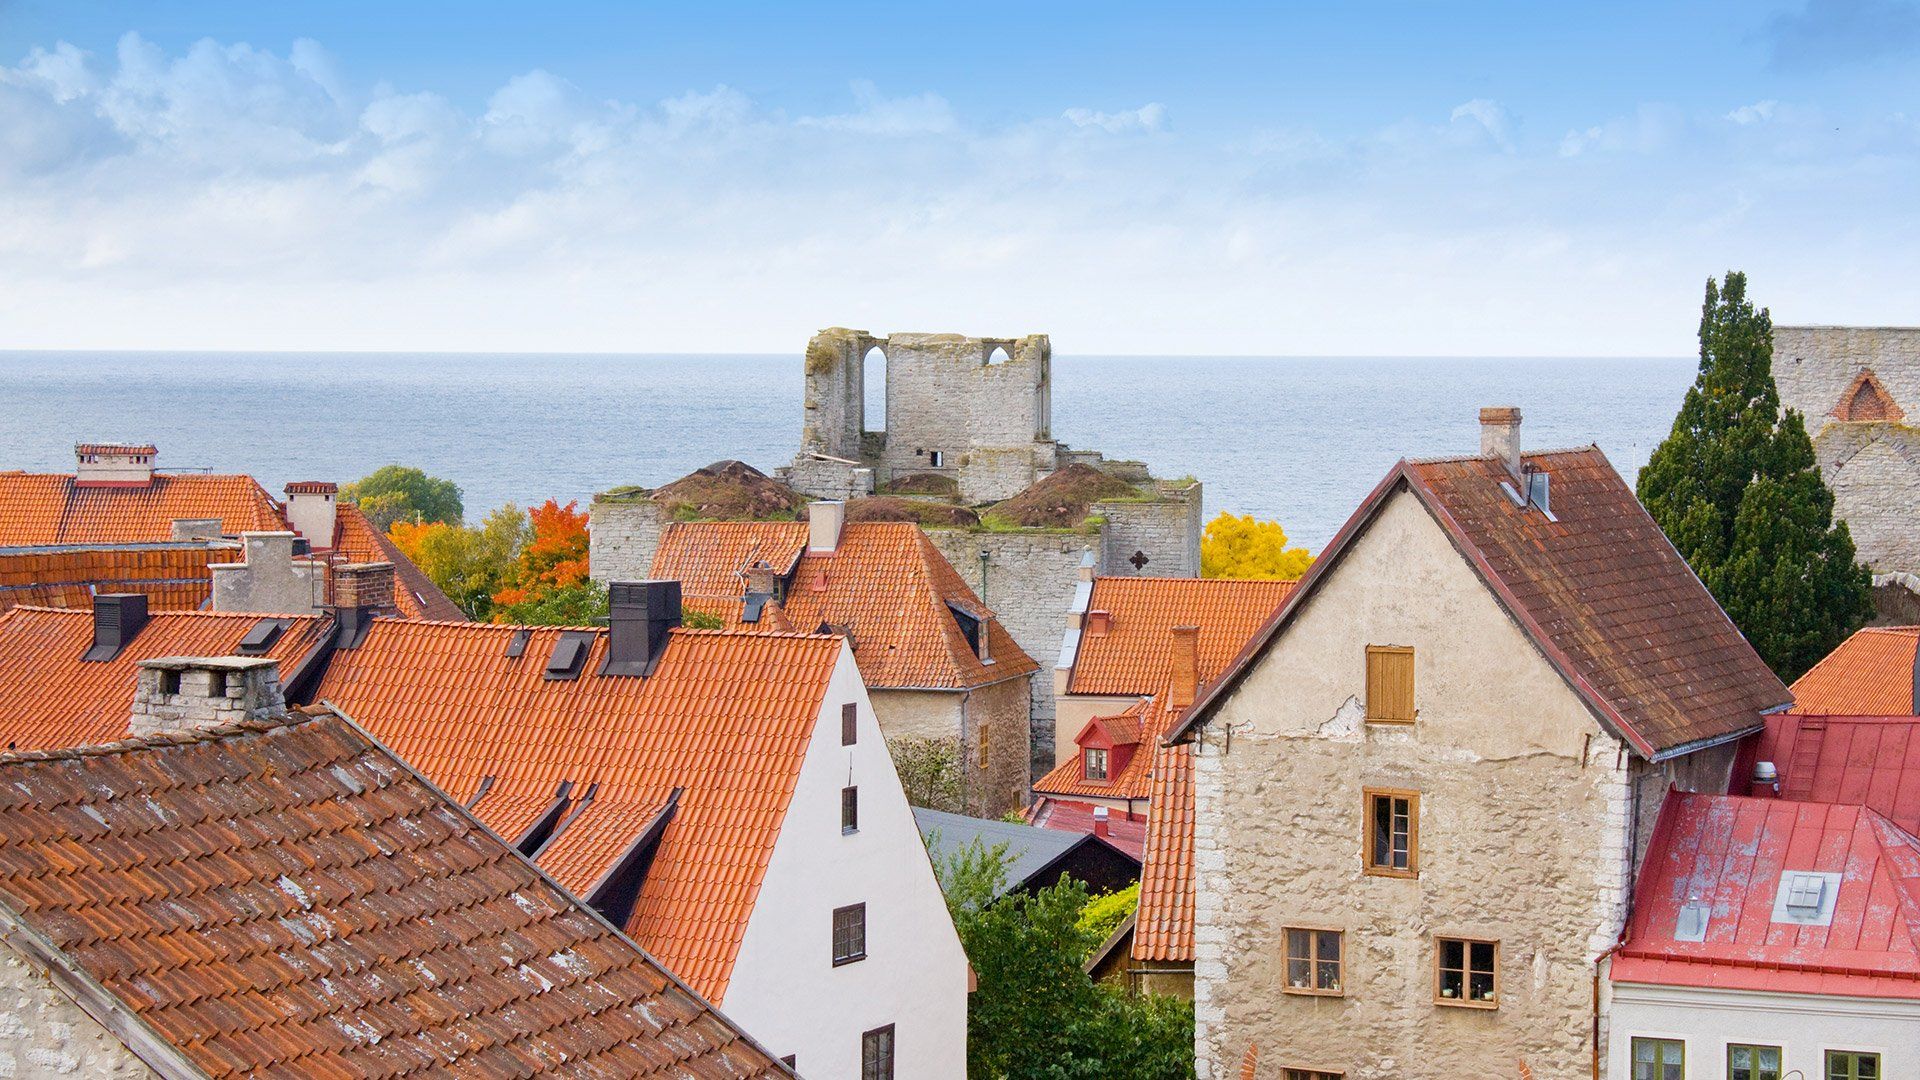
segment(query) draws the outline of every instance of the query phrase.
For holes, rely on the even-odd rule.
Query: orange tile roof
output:
[[[1135,577],[1099,577],[1093,583],[1087,610],[1109,612],[1111,627],[1101,634],[1081,634],[1067,692],[1091,695],[1147,695],[1165,682],[1167,644],[1172,627],[1190,625],[1202,628],[1196,646],[1201,684],[1217,676],[1287,597],[1296,585],[1294,581]]]
[[[1146,835],[1142,856],[1142,877],[1131,956],[1138,960],[1190,962],[1194,959],[1194,788],[1190,745],[1154,745]]]
[[[187,737],[160,737],[86,749],[0,759],[0,900],[54,950],[32,961],[44,972],[57,964],[80,968],[91,981],[74,992],[150,1065],[173,1059],[132,1034],[129,1016],[211,1077],[589,1076],[770,1078],[793,1075],[662,967],[349,722],[329,713]]]
[[[1101,797],[1115,799],[1147,799],[1152,794],[1150,776],[1153,756],[1150,752],[1172,726],[1175,716],[1159,705],[1163,695],[1136,704],[1117,716],[1093,718],[1089,724],[1106,726],[1115,737],[1115,741],[1136,743],[1137,747],[1124,767],[1107,781],[1085,779],[1083,761],[1076,755],[1061,762],[1033,784],[1034,794],[1061,797]]]
[[[856,659],[865,682],[873,688],[969,689],[1027,675],[1039,668],[995,617],[988,624],[990,664],[982,662],[970,648],[948,605],[988,616],[992,615],[916,524],[904,522],[852,522],[845,524],[835,553],[806,553],[807,524],[787,522],[674,522],[665,527],[651,569],[652,578],[681,580],[684,594],[706,597],[739,597],[744,591],[743,568],[761,559],[791,579],[779,606],[788,625],[805,632],[826,625],[847,628],[853,639]]]
[[[113,661],[89,662],[80,659],[94,641],[92,612],[16,607],[0,617],[0,710],[0,747],[12,750],[44,750],[115,741],[126,735],[138,660],[162,657],[231,655],[262,615],[187,611],[157,612]],[[283,680],[289,680],[326,637],[329,620],[321,616],[286,617],[289,627],[264,655],[279,661]]]
[[[394,598],[397,610],[405,618],[450,621],[467,621],[467,615],[415,564],[409,559],[352,504],[337,504],[336,509],[335,534],[331,541],[331,553],[348,562],[390,562],[395,568]]]
[[[1314,592],[1319,581],[1340,566],[1347,548],[1392,493],[1405,489],[1419,499],[1503,607],[1605,726],[1646,758],[1660,758],[1758,730],[1764,713],[1789,704],[1790,696],[1663,534],[1599,448],[1526,454],[1524,464],[1550,478],[1552,518],[1535,507],[1520,507],[1502,487],[1511,482],[1504,463],[1484,456],[1400,462],[1365,500],[1303,578],[1301,585],[1222,676],[1208,684],[1176,735],[1203,721]]]
[[[595,784],[594,800],[537,855],[539,863],[570,889],[586,893],[650,822],[677,787],[684,790],[625,927],[640,943],[698,990],[716,1001],[724,999],[734,959],[843,642],[833,637],[676,630],[654,674],[644,679],[595,675],[607,649],[605,631],[586,631],[593,641],[580,678],[570,682],[543,679],[546,661],[564,628],[531,628],[521,657],[505,656],[517,627],[381,619],[358,648],[336,653],[314,695],[343,709],[456,798],[470,799],[488,776],[494,780],[474,812],[503,831],[530,823],[529,802],[549,800],[562,781],[571,781],[576,802]]]
[[[155,474],[151,483],[131,486],[76,486],[73,475],[0,472],[0,546],[170,541],[174,519],[221,519],[223,534],[287,529],[279,504],[249,475]]]
[[[1862,715],[1920,715],[1915,697],[1916,647],[1920,642],[1920,627],[1871,627],[1857,631],[1797,680],[1791,689],[1794,700],[1793,712],[1805,714]]]
[[[140,593],[148,596],[151,610],[193,610],[207,603],[212,586],[208,563],[231,561],[237,553],[227,548],[212,548],[202,542],[53,546],[0,549],[0,612],[22,605],[90,609],[94,593]]]

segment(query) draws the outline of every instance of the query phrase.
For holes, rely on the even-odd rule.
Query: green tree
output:
[[[587,579],[570,585],[528,590],[514,590],[497,594],[491,617],[494,623],[523,625],[592,626],[609,614],[609,591],[604,584]]]
[[[527,514],[509,503],[489,514],[478,528],[442,522],[395,521],[388,529],[389,539],[472,619],[487,621],[494,607],[493,594],[513,582],[521,550],[532,538],[532,528]]]
[[[1063,875],[1060,883],[1029,895],[1017,892],[995,899],[1006,878],[1006,845],[989,848],[977,840],[938,862],[937,869],[952,917],[979,982],[968,1006],[968,1073],[977,1080],[1178,1080],[1194,1076],[1192,1005],[1176,999],[1134,995],[1094,984],[1082,966],[1089,951],[1102,940],[1081,921],[1088,899],[1084,885]]]
[[[1801,415],[1782,408],[1771,371],[1772,329],[1770,314],[1747,299],[1745,274],[1728,272],[1723,285],[1708,279],[1700,326],[1700,367],[1668,437],[1656,450],[1637,481],[1639,499],[1766,662],[1785,680],[1795,679],[1866,621],[1872,610],[1870,572],[1855,562],[1855,549],[1846,524],[1833,518],[1833,497],[1822,478]]]
[[[965,789],[959,740],[950,738],[927,737],[888,739],[888,748],[910,805],[954,813],[966,813]]]
[[[401,465],[386,465],[356,482],[345,485],[338,494],[343,501],[355,503],[377,528],[384,530],[396,521],[461,523],[463,519],[462,490],[451,481],[430,476],[420,469]]]

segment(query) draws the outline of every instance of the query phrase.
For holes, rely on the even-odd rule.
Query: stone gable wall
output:
[[[1136,576],[1197,577],[1200,573],[1200,544],[1204,530],[1202,514],[1202,486],[1196,481],[1177,488],[1163,486],[1159,500],[1144,502],[1109,501],[1096,504],[1093,512],[1107,521],[1102,528],[1100,574],[1111,576]],[[1138,554],[1147,560],[1137,567],[1133,561]]]
[[[116,1038],[11,949],[0,949],[0,1040],[0,1076],[26,1078],[72,1077],[76,1080],[144,1080],[157,1076]]]

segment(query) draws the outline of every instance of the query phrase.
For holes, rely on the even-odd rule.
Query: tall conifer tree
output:
[[[1746,296],[1745,274],[1729,271],[1722,286],[1709,278],[1700,326],[1700,369],[1667,438],[1655,451],[1637,482],[1640,500],[1760,654],[1784,680],[1795,679],[1865,621],[1872,611],[1870,571],[1855,563],[1855,549],[1846,524],[1833,518],[1833,497],[1822,478],[1800,413],[1782,409],[1771,370],[1772,326],[1768,310],[1756,310]]]

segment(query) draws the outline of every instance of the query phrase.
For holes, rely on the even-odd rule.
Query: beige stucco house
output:
[[[1667,790],[1725,791],[1735,742],[1790,698],[1665,539],[1598,448],[1521,455],[1518,409],[1483,409],[1480,456],[1400,463],[1375,489],[1236,663],[1204,689],[1169,738],[1192,744],[1195,791],[1195,967],[1199,1077],[1222,1078],[1253,1050],[1272,1075],[1378,1080],[1481,1076],[1588,1077],[1605,1052],[1595,964],[1620,936],[1638,859]]]

